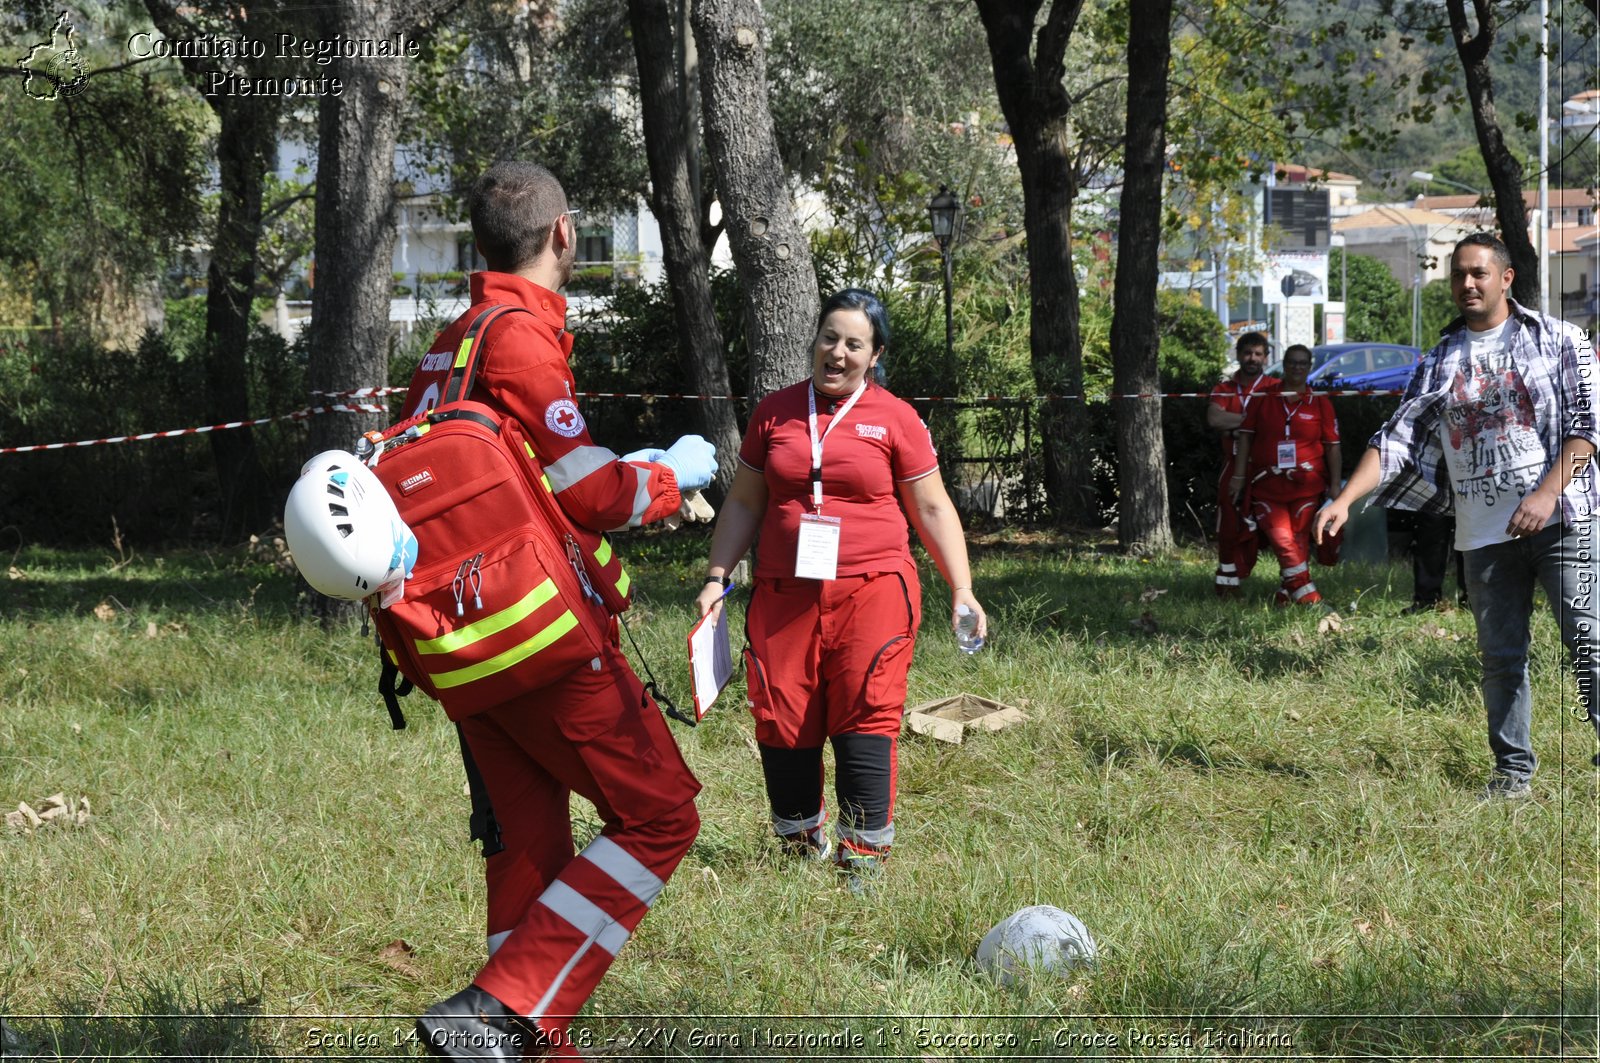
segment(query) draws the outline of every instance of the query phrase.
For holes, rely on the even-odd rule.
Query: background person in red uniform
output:
[[[1239,433],[1243,465],[1234,475],[1230,491],[1237,499],[1249,491],[1251,513],[1262,535],[1279,558],[1281,583],[1275,599],[1278,604],[1313,604],[1322,600],[1309,573],[1312,519],[1317,511],[1339,486],[1342,464],[1337,423],[1330,399],[1311,392],[1305,380],[1311,368],[1312,353],[1307,346],[1295,344],[1285,350],[1281,387],[1250,406]]]
[[[718,608],[728,573],[761,533],[752,597],[747,615],[747,683],[775,831],[791,852],[824,858],[830,853],[823,796],[823,745],[831,740],[836,760],[838,863],[858,875],[876,871],[892,845],[897,741],[921,607],[921,590],[907,535],[907,516],[951,589],[949,621],[953,628],[960,605],[977,614],[979,635],[986,634],[986,618],[974,595],[963,530],[942,481],[929,433],[912,408],[870,379],[889,341],[888,315],[874,295],[847,288],[824,302],[814,343],[814,376],[766,397],[750,417],[736,475],[713,536],[706,586],[696,600],[702,615]]]
[[[486,785],[505,848],[487,859],[489,959],[467,988],[430,1008],[416,1024],[425,1047],[434,1055],[516,1059],[528,1054],[574,1055],[566,1033],[570,1018],[587,999],[696,836],[699,823],[693,800],[699,788],[655,706],[617,646],[615,626],[603,657],[526,695],[460,721],[463,734]],[[499,408],[525,425],[557,499],[574,522],[599,531],[658,520],[679,510],[681,493],[706,486],[716,468],[712,446],[694,436],[679,441],[656,462],[628,462],[591,440],[575,400],[562,288],[573,270],[575,230],[561,185],[543,166],[503,161],[488,169],[471,190],[469,211],[478,248],[489,268],[470,277],[472,307],[439,337],[413,377],[411,413],[436,404],[461,339],[474,316],[493,302],[529,309],[530,314],[504,314],[481,339],[480,370],[471,398]],[[604,823],[602,833],[575,854],[568,809],[570,791],[592,802]]]
[[[1217,529],[1218,564],[1215,576],[1215,591],[1222,598],[1238,597],[1241,580],[1249,577],[1256,562],[1258,547],[1257,531],[1248,517],[1249,495],[1237,501],[1229,486],[1239,467],[1235,457],[1237,431],[1250,407],[1278,386],[1278,378],[1264,375],[1268,346],[1265,336],[1258,332],[1246,332],[1236,342],[1237,371],[1213,389],[1207,412],[1207,425],[1221,433],[1223,464],[1219,479]]]

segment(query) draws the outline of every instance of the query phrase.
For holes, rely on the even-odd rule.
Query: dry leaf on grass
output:
[[[1130,621],[1130,627],[1137,631],[1153,635],[1159,630],[1158,624],[1151,612],[1146,610],[1137,619]]]
[[[107,601],[104,600],[93,609],[93,615],[99,620],[106,622],[113,620],[116,616],[116,609]]]
[[[1330,612],[1319,621],[1317,629],[1319,634],[1326,634],[1339,631],[1342,627],[1343,621],[1339,614]]]
[[[146,639],[155,639],[158,635],[158,627],[154,621],[151,621],[146,624],[145,635]]]
[[[1373,931],[1372,925],[1368,920],[1358,919],[1353,921],[1352,925],[1361,936],[1368,937],[1372,935]]]
[[[410,960],[415,951],[414,947],[402,939],[394,939],[379,952],[379,961],[409,978],[422,979],[422,971]]]
[[[59,824],[81,826],[86,825],[91,817],[90,803],[87,797],[81,797],[74,803],[67,800],[64,794],[59,792],[44,799],[37,811],[26,802],[19,802],[15,811],[5,814],[5,823],[8,828],[30,834],[45,827]]]
[[[1146,586],[1139,596],[1139,602],[1147,604],[1168,593],[1168,588],[1159,588],[1151,586]]]
[[[11,564],[8,569],[8,578],[14,580],[23,580],[27,578],[25,572],[16,566]]]

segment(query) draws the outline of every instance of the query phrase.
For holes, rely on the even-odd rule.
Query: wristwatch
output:
[[[731,577],[727,575],[719,576],[708,575],[705,580],[706,584],[715,583],[724,588],[729,587],[733,581]]]

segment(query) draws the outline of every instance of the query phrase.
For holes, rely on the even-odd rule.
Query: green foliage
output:
[[[495,0],[471,0],[455,8],[447,22],[422,42],[422,55],[413,65],[408,101],[408,139],[422,148],[430,170],[445,179],[447,198],[458,203],[473,180],[495,159],[525,158],[545,165],[561,179],[572,201],[590,210],[632,209],[646,188],[647,170],[643,149],[630,117],[620,112],[616,97],[634,76],[625,5],[588,0],[564,6],[559,23],[540,5],[522,5],[510,14]]]
[[[969,233],[1019,231],[1023,213],[1015,165],[1001,150],[1003,129],[982,27],[972,6],[905,4],[887,0],[782,0],[765,6],[771,38],[767,50],[770,106],[786,168],[821,194],[833,223],[822,250],[854,277],[880,277],[893,284],[915,267],[920,248],[930,242],[928,203],[940,185],[948,185],[962,201]]]
[[[10,286],[22,286],[33,305],[32,322],[56,325],[69,337],[133,343],[144,320],[138,303],[181,248],[196,235],[202,217],[199,190],[205,180],[203,143],[208,117],[182,88],[134,70],[91,76],[80,95],[39,101],[22,92],[15,78],[5,78],[0,96],[0,269]],[[109,65],[113,54],[84,42],[83,55],[89,66]],[[20,37],[32,30],[6,26]]]
[[[146,333],[134,349],[110,349],[88,342],[57,344],[40,341],[0,349],[0,438],[17,445],[71,442],[200,426],[205,371],[199,355],[204,328],[203,298],[170,303],[167,331]],[[0,513],[23,541],[62,544],[111,541],[114,535],[132,543],[182,542],[212,533],[217,487],[206,434],[10,455],[0,459]],[[304,357],[275,334],[259,326],[252,332],[246,356],[251,410],[285,414],[304,405]],[[272,487],[287,490],[304,458],[304,421],[273,423],[252,429]]]
[[[1340,276],[1343,268],[1349,290],[1344,300],[1346,307],[1346,336],[1349,341],[1382,342],[1409,344],[1411,340],[1410,297],[1384,264],[1369,256],[1350,254],[1347,268],[1340,265],[1345,250],[1335,247],[1330,252],[1329,277]]]

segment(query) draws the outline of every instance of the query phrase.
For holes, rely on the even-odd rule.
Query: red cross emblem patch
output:
[[[559,435],[570,438],[580,435],[585,429],[585,422],[575,403],[569,399],[562,398],[553,402],[547,407],[544,417],[547,428]]]

